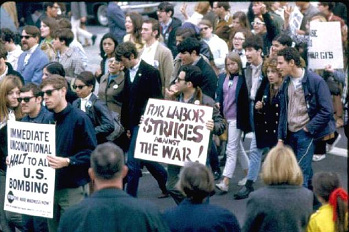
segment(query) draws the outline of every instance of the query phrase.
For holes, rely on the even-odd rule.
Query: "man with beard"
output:
[[[37,27],[33,26],[24,26],[21,36],[22,49],[24,52],[20,56],[18,60],[18,64],[17,71],[23,76],[25,84],[30,83],[40,84],[42,80],[43,73],[42,72],[43,68],[49,61],[47,55],[42,51],[38,45],[40,38],[40,31]]]

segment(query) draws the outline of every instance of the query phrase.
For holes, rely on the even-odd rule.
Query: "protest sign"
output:
[[[55,156],[55,125],[9,121],[8,122],[8,158],[9,164],[7,167],[5,197],[4,209],[9,211],[36,216],[51,218],[53,217],[53,208],[55,181],[55,170],[49,166],[46,156],[48,155]]]
[[[296,31],[300,29],[302,21],[304,16],[303,15],[299,10],[298,7],[294,7],[294,8],[291,14],[290,13],[289,26],[292,33],[293,34],[297,34],[297,32]]]
[[[310,22],[309,40],[308,49],[308,67],[311,69],[324,69],[326,65],[331,65],[333,69],[342,69],[344,64],[343,61],[343,57],[342,42],[341,35],[340,22]]]
[[[205,125],[208,120],[212,118],[212,107],[184,103],[173,101],[154,99],[149,99],[144,115],[144,120],[140,126],[137,138],[135,152],[135,158],[159,162],[176,165],[183,166],[185,162],[199,162],[206,165],[208,144],[210,136],[210,132]]]

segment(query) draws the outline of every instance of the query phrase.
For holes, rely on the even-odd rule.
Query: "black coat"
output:
[[[160,32],[163,37],[165,45],[171,50],[173,57],[176,57],[178,53],[176,43],[176,31],[182,24],[181,20],[175,17],[173,17],[172,20],[171,24],[170,24],[168,29],[167,30],[164,34],[161,25],[160,26]]]
[[[123,95],[123,104],[121,114],[121,120],[122,124],[126,130],[131,130],[139,124],[141,116],[144,112],[149,98],[163,98],[162,93],[160,74],[158,70],[152,66],[141,60],[139,67],[134,79],[133,83],[130,81],[129,70],[126,70],[125,75],[125,81]]]
[[[203,81],[202,79],[202,84],[200,87],[203,93],[207,95],[213,99],[215,99],[215,94],[217,86],[217,76],[213,69],[212,68],[201,56],[199,60],[195,66],[199,67],[202,73]]]

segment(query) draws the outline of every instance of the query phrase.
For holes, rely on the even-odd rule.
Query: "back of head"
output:
[[[291,148],[284,146],[276,146],[270,150],[263,164],[262,169],[261,177],[264,183],[268,185],[278,185],[282,184],[295,185],[301,186],[303,183],[303,175],[301,170],[295,157],[295,155]]]
[[[200,47],[201,49],[200,42],[195,38],[189,37],[184,40],[177,46],[177,50],[181,53],[189,52],[190,54],[194,51],[196,51],[196,55],[199,56],[200,52]]]
[[[124,57],[128,59],[130,59],[132,53],[135,59],[138,57],[138,52],[135,46],[132,42],[127,41],[120,44],[116,47],[115,56],[118,61],[121,61],[121,58]]]
[[[217,6],[218,8],[223,7],[225,11],[229,11],[230,10],[230,6],[229,2],[222,2],[218,1],[217,4]]]
[[[201,14],[204,15],[207,13],[210,7],[210,2],[208,1],[200,1],[202,2],[198,2],[195,7],[195,11],[196,11]]]
[[[195,25],[192,23],[188,22],[184,22],[181,27],[179,27],[176,31],[176,36],[182,36],[183,38],[184,39],[190,37],[199,38],[200,36],[200,31],[199,27]]]
[[[96,177],[101,180],[109,180],[121,177],[122,171],[124,164],[124,155],[122,149],[114,144],[110,142],[98,145],[92,153],[91,156],[91,167]]]
[[[180,174],[179,180],[177,184],[177,188],[185,194],[187,198],[188,198],[195,202],[202,202],[202,200],[210,195],[214,189],[214,179],[212,174],[210,170],[204,165],[197,162],[190,162],[185,165],[181,171]]]
[[[63,65],[58,62],[54,62],[56,61],[52,62],[51,62],[45,65],[44,68],[46,68],[47,71],[51,74],[57,74],[63,77],[65,77],[65,71]]]
[[[199,87],[202,85],[202,74],[201,70],[197,66],[191,65],[182,65],[179,70],[180,73],[181,71],[185,72],[185,81],[187,82],[191,82],[194,88]]]
[[[57,20],[57,22],[59,26],[59,28],[63,28],[72,29],[71,21],[69,19],[65,18],[60,18],[62,19]]]
[[[313,190],[316,195],[322,197],[327,203],[329,200],[330,195],[336,188],[340,187],[340,182],[339,178],[337,174],[333,172],[319,172],[314,174],[312,183],[313,185]]]

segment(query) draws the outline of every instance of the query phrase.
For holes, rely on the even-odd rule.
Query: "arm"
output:
[[[108,21],[112,22],[116,27],[122,29],[122,30],[126,30],[125,25],[125,16],[122,10],[117,6],[111,5],[114,4],[116,5],[116,3],[109,3],[107,10],[107,13]]]
[[[218,42],[217,46],[219,46],[219,57],[215,59],[214,60],[215,65],[218,67],[224,67],[225,63],[225,60],[226,56],[229,52],[227,44],[224,40],[220,39],[216,41]]]
[[[213,114],[212,121],[214,124],[214,128],[213,126],[212,132],[217,135],[219,135],[223,134],[226,127],[224,120],[221,114],[217,105],[213,105]]]
[[[271,18],[270,14],[267,11],[266,13],[262,15],[266,26],[268,40],[271,42],[280,32],[278,28],[275,25],[275,24]]]

